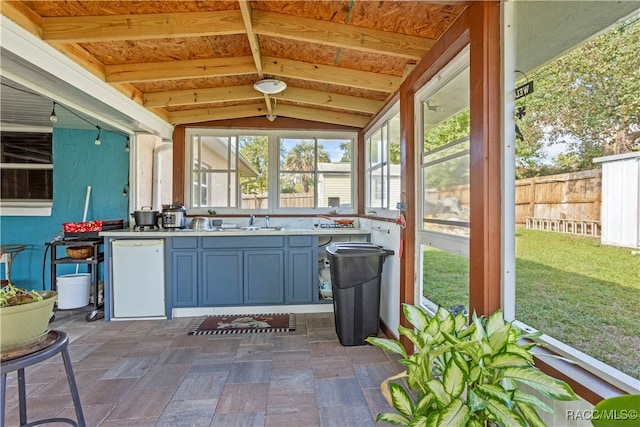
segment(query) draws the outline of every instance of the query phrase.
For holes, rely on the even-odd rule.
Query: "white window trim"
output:
[[[358,155],[357,138],[357,132],[324,131],[304,130],[268,130],[242,129],[224,130],[213,128],[204,128],[192,127],[185,130],[185,185],[185,189],[192,188],[193,182],[192,178],[193,174],[192,167],[193,160],[191,139],[193,135],[204,135],[228,137],[233,136],[267,136],[269,147],[269,167],[270,171],[269,178],[269,209],[242,209],[238,207],[230,208],[214,208],[220,214],[292,214],[292,208],[278,208],[279,195],[279,178],[280,170],[279,166],[280,160],[278,150],[270,147],[277,147],[281,138],[292,138],[297,139],[304,138],[327,139],[349,139],[353,140],[352,157],[351,209],[340,209],[339,214],[355,214],[357,210],[356,202],[358,169],[356,160]],[[295,214],[330,214],[335,208],[328,207],[326,208],[295,208]],[[185,205],[191,214],[206,214],[208,208],[192,208],[192,194],[185,190]]]
[[[365,160],[365,193],[366,197],[365,204],[365,213],[376,217],[393,219],[397,217],[398,213],[398,210],[389,206],[385,209],[378,207],[370,206],[369,194],[371,194],[369,169],[368,166],[369,165],[368,160]],[[371,138],[373,134],[380,130],[384,124],[389,122],[393,117],[400,113],[400,103],[398,100],[385,114],[380,117],[364,136],[365,146],[365,158],[369,155],[368,149],[369,145],[367,141]],[[389,179],[389,160],[387,157],[386,173],[384,174],[386,181],[385,189],[387,195],[390,190]],[[389,141],[387,141],[387,145],[389,145]]]

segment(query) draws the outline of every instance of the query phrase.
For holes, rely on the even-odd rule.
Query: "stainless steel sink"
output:
[[[251,226],[247,227],[241,227],[240,230],[245,231],[278,231],[283,229],[283,227],[258,227]]]

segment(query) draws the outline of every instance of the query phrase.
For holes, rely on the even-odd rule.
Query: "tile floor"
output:
[[[371,346],[342,347],[334,330],[333,313],[296,314],[297,328],[295,332],[250,334],[223,336],[191,336],[186,334],[200,318],[106,322],[85,322],[84,313],[58,312],[50,328],[65,331],[70,337],[69,349],[87,426],[123,427],[134,426],[373,426],[377,413],[391,410],[378,389],[382,380],[402,369],[396,357]],[[57,416],[76,419],[61,357],[57,355],[26,370],[29,421]],[[6,426],[18,426],[17,382],[14,372],[8,376],[6,399]]]

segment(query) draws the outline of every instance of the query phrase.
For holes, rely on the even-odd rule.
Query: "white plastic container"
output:
[[[81,273],[79,274],[68,274],[57,277],[58,307],[60,309],[72,309],[86,306],[89,302],[91,282],[91,275],[88,273]]]

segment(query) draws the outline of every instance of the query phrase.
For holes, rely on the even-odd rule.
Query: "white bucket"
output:
[[[88,273],[82,273],[80,274],[68,274],[57,277],[58,305],[58,309],[70,309],[87,306],[89,302],[91,279],[91,275]]]

